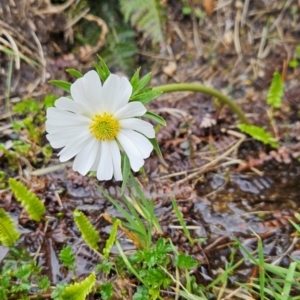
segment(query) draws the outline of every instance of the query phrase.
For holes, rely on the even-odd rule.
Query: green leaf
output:
[[[101,299],[106,300],[110,299],[113,295],[113,287],[112,283],[108,282],[108,283],[101,284],[99,287],[101,296]]]
[[[243,124],[239,124],[237,127],[243,132],[250,135],[251,136],[255,139],[264,143],[264,144],[268,144],[272,146],[274,148],[278,148],[278,144],[275,139],[270,133],[266,132],[264,128],[253,125]]]
[[[298,61],[299,60],[293,59],[289,61],[289,67],[293,68],[297,68],[299,64]]]
[[[162,94],[162,91],[157,90],[153,90],[153,89],[149,87],[149,88],[144,89],[139,93],[135,95],[130,98],[130,101],[138,101],[142,103],[142,104],[146,104],[152,100],[156,98]]]
[[[96,282],[96,277],[94,272],[91,274],[86,278],[82,281],[78,283],[75,283],[66,287],[65,288],[61,296],[61,300],[85,300],[87,295],[91,292],[91,291]]]
[[[282,99],[284,91],[284,85],[282,79],[281,74],[277,72],[276,71],[273,75],[273,77],[270,88],[267,95],[267,104],[273,107],[274,108],[280,108],[282,104]]]
[[[45,292],[46,291],[50,288],[51,285],[50,284],[49,278],[46,276],[42,276],[42,277],[38,282],[38,286],[41,290]]]
[[[133,88],[133,92],[135,91],[137,84],[138,86],[139,78],[139,73],[141,68],[138,68],[132,77],[130,81],[131,84]]]
[[[64,266],[68,267],[72,267],[74,265],[75,261],[75,256],[73,252],[72,253],[72,248],[71,246],[67,246],[60,251],[59,256],[59,257],[63,263]]]
[[[147,285],[148,285],[155,289],[159,289],[160,287],[167,288],[170,284],[172,282],[170,278],[168,277],[167,276],[162,269],[158,268],[153,268],[149,270],[148,271],[145,275],[144,279]]]
[[[42,216],[46,211],[45,207],[43,203],[35,194],[28,190],[26,186],[12,178],[11,179],[10,177],[9,182],[10,187],[14,194],[16,198],[22,205],[26,210],[32,220],[39,221],[41,221],[40,220]]]
[[[99,76],[102,82],[105,82],[106,80],[109,76],[111,72],[110,71],[105,62],[102,58],[103,57],[98,56],[98,58],[100,62],[99,64],[95,63],[94,64],[94,65]]]
[[[52,94],[49,94],[45,96],[43,100],[43,104],[45,109],[46,109],[50,107],[54,107],[54,105],[55,101],[59,98],[57,96]]]
[[[70,93],[70,91],[71,83],[65,81],[59,80],[52,80],[48,82],[50,83],[55,86],[56,86],[69,93]]]
[[[96,270],[101,272],[101,271],[108,275],[110,273],[114,266],[114,264],[108,260],[109,259],[104,258],[101,263],[96,266]]]
[[[13,110],[14,112],[23,114],[34,113],[39,112],[41,109],[39,104],[36,100],[32,99],[25,99],[27,100],[23,100],[15,105],[14,104]]]
[[[0,208],[0,242],[4,245],[8,247],[10,247],[14,245],[19,238],[20,236],[19,232],[17,230],[12,218],[3,210],[5,209]]]
[[[72,75],[77,78],[79,78],[83,77],[82,73],[81,73],[78,71],[74,69],[66,69],[66,72]]]
[[[167,125],[165,120],[163,118],[156,114],[152,112],[148,111],[142,116],[150,119],[151,119],[164,126],[166,126]]]
[[[156,138],[151,138],[153,139],[149,139],[149,140],[153,146],[154,148],[154,149],[158,155],[158,156],[162,157],[162,153],[160,149],[159,145]]]
[[[99,248],[97,244],[99,242],[100,238],[98,233],[96,230],[85,215],[81,212],[76,209],[73,214],[74,216],[74,220],[81,233],[84,240],[90,247],[96,250]]]
[[[122,172],[123,180],[121,190],[121,194],[123,194],[128,182],[130,173],[130,162],[128,157],[126,153],[122,153]]]
[[[178,268],[190,269],[197,266],[198,264],[198,262],[190,256],[183,253],[182,253],[177,256],[176,255],[175,264]]]
[[[150,73],[146,74],[143,78],[133,85],[132,84],[133,88],[133,91],[132,96],[134,96],[138,94],[148,83],[151,79],[152,75],[153,74]]]
[[[135,38],[136,34],[134,30],[127,24],[117,24],[113,22],[108,22],[112,24],[111,26],[113,29],[113,34],[107,35],[105,48],[101,51],[101,55],[109,66],[121,70],[127,74],[131,74],[132,70],[135,65],[135,59],[137,50]]]
[[[295,48],[295,53],[297,58],[300,59],[300,45],[297,45],[296,50]]]
[[[162,25],[164,23],[165,17],[164,19],[163,9],[159,0],[150,0],[146,1],[142,0],[120,0],[121,11],[124,15],[125,21],[127,21],[130,19],[132,25],[137,27],[144,32],[144,37],[150,37],[153,44],[158,43],[164,43],[164,37]]]
[[[148,299],[149,292],[147,287],[143,286],[139,286],[138,285],[137,290],[133,296],[133,300],[143,300]]]
[[[117,234],[118,227],[121,223],[121,221],[117,219],[116,219],[113,224],[110,234],[109,238],[107,239],[105,247],[103,250],[103,254],[105,258],[108,258],[110,251],[115,242],[116,238],[116,234]]]
[[[174,198],[175,197],[171,197],[172,204],[173,208],[181,226],[182,226],[183,230],[191,245],[194,245],[194,241],[191,236],[189,231],[183,218],[183,216],[181,212],[178,207],[178,205]]]

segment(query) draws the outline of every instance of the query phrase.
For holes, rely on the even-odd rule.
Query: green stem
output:
[[[241,122],[246,124],[250,124],[249,120],[246,117],[242,111],[233,100],[216,90],[211,88],[206,87],[202,85],[190,83],[180,83],[178,84],[171,84],[158,86],[153,88],[153,90],[161,91],[164,93],[176,92],[181,91],[189,91],[198,92],[212,96],[218,98],[218,100],[224,104],[226,104],[231,110],[233,112],[238,116]]]

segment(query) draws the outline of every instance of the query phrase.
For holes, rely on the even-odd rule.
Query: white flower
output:
[[[58,153],[60,161],[64,162],[74,157],[73,169],[81,174],[86,175],[88,171],[97,171],[97,179],[102,180],[110,180],[113,175],[116,180],[122,180],[120,147],[128,156],[132,170],[137,171],[143,166],[145,158],[149,157],[153,147],[147,138],[155,138],[155,133],[153,127],[150,123],[136,118],[144,115],[147,110],[141,102],[129,102],[132,91],[132,87],[127,78],[111,74],[102,86],[100,79],[96,71],[90,71],[81,78],[77,79],[71,86],[71,95],[73,100],[63,96],[57,100],[54,107],[47,110],[47,119],[46,124],[47,138],[53,148],[64,148]]]

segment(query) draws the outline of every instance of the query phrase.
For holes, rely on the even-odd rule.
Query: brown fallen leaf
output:
[[[207,15],[210,16],[212,15],[215,7],[215,0],[203,0],[203,7]]]

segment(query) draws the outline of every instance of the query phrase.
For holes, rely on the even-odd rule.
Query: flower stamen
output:
[[[120,129],[120,125],[118,120],[114,118],[112,114],[107,114],[106,112],[100,115],[96,114],[92,119],[92,123],[89,128],[91,133],[93,134],[96,139],[103,141],[110,141],[115,139],[118,134]]]

